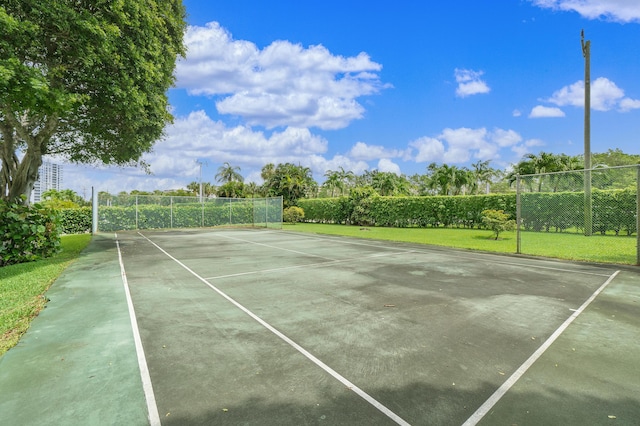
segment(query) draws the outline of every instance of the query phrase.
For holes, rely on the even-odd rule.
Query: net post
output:
[[[138,195],[136,195],[135,198],[135,218],[136,230],[139,229],[138,218]]]
[[[516,253],[521,255],[521,186],[520,188],[521,180],[519,173],[516,177]]]
[[[173,196],[171,196],[170,199],[170,228],[173,228]]]

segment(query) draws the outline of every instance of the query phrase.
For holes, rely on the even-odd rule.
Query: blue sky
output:
[[[640,1],[632,0],[499,0],[488,2],[470,0],[418,2],[403,0],[392,2],[351,1],[237,0],[225,2],[185,0],[190,25],[185,38],[189,53],[176,68],[176,86],[168,93],[175,121],[145,160],[151,165],[152,176],[136,169],[65,166],[65,185],[83,195],[91,186],[110,192],[179,188],[199,179],[201,161],[203,181],[213,182],[218,167],[225,162],[240,167],[245,180],[261,183],[258,172],[265,163],[291,162],[312,168],[316,180],[322,182],[325,170],[343,168],[359,173],[375,169],[407,174],[424,173],[429,162],[467,166],[477,161],[491,160],[492,167],[506,169],[527,153],[545,151],[575,155],[583,153],[584,60],[580,42],[581,29],[591,43],[592,153],[618,148],[628,153],[640,154]]]

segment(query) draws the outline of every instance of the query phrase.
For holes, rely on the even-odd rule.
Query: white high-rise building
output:
[[[62,184],[63,178],[62,167],[63,166],[45,161],[40,167],[38,180],[35,182],[30,201],[34,203],[40,202],[42,194],[48,190],[53,189],[58,190],[62,190]]]

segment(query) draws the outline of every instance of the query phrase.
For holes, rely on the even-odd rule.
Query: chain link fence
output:
[[[99,194],[97,201],[97,231],[106,232],[125,230],[151,229],[192,228],[224,226],[241,226],[275,228],[280,229],[282,225],[282,197],[266,198],[208,198],[154,195],[117,195]]]
[[[536,248],[541,244],[554,244],[556,249],[569,253],[579,247],[588,246],[588,251],[593,254],[592,261],[597,261],[602,251],[607,251],[608,256],[619,256],[621,263],[640,264],[640,239],[638,235],[639,222],[638,213],[639,207],[640,165],[620,167],[605,167],[588,170],[517,176],[517,252],[524,254],[536,254]],[[558,234],[558,238],[550,239],[542,235]]]

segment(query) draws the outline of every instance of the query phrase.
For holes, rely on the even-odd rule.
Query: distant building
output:
[[[34,203],[40,202],[43,193],[51,189],[60,190],[62,189],[63,175],[62,166],[45,161],[40,167],[38,180],[35,182],[30,201]]]

